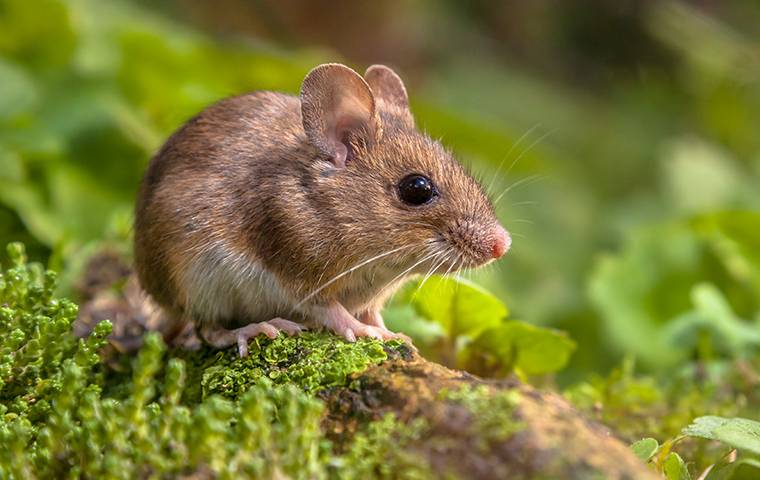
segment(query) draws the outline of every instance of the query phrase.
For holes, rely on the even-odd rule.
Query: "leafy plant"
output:
[[[659,444],[656,439],[650,438],[646,438],[638,441],[632,444],[631,448],[637,456],[643,461],[649,461],[656,453],[659,447]]]
[[[602,258],[590,282],[591,299],[609,321],[606,326],[611,338],[625,350],[634,354],[648,369],[663,369],[685,361],[689,357],[696,354],[709,361],[713,356],[740,358],[749,356],[758,351],[760,336],[756,319],[760,312],[760,295],[757,286],[760,264],[754,260],[754,226],[758,221],[757,215],[749,212],[717,212],[693,218],[690,222],[676,222],[635,233],[621,254]],[[743,315],[734,310],[734,304]]]
[[[559,371],[565,366],[576,344],[562,332],[514,320],[507,319],[509,311],[506,305],[488,291],[465,279],[433,275],[409,286],[402,294],[401,303],[410,303],[416,315],[411,315],[408,309],[401,308],[390,312],[392,327],[409,333],[425,352],[447,363],[482,375],[505,376],[512,372],[522,375],[542,375]],[[427,329],[419,324],[428,324]]]
[[[748,452],[756,455],[760,455],[760,422],[742,418],[728,418],[713,416],[704,416],[695,419],[692,424],[683,429],[682,433],[683,435],[719,441],[725,444]]]
[[[642,461],[651,463],[656,470],[661,473],[668,480],[691,480],[691,475],[686,464],[679,454],[669,450],[672,445],[668,444],[660,446],[656,439],[650,438],[644,438],[632,444],[631,448],[634,452]]]
[[[731,448],[728,453],[724,452],[700,474],[699,478],[714,480],[719,479],[723,480],[753,478],[760,474],[760,459],[756,456],[760,455],[760,422],[736,417],[730,418],[711,416],[703,416],[695,419],[693,423],[683,429],[680,435],[661,445],[654,438],[646,438],[633,443],[631,447],[635,454],[644,461],[648,461],[669,480],[688,480],[692,478],[685,462],[674,450],[684,438],[692,437],[716,441]],[[750,456],[738,457],[733,449],[740,450]]]
[[[158,336],[150,335],[135,362],[125,398],[114,398],[103,394],[104,380],[98,352],[110,330],[108,322],[102,322],[86,340],[76,339],[70,331],[78,309],[71,302],[53,297],[54,275],[34,265],[26,266],[22,248],[13,244],[8,248],[14,266],[0,275],[0,302],[2,309],[0,408],[0,437],[5,447],[0,454],[0,472],[4,478],[58,477],[91,477],[134,478],[148,473],[176,475],[206,469],[221,475],[235,472],[258,476],[271,476],[280,472],[304,479],[324,475],[327,453],[319,428],[322,405],[293,386],[276,387],[263,379],[232,402],[213,395],[194,407],[180,404],[185,382],[185,363],[176,359],[169,360],[164,371],[164,348]],[[162,370],[164,379],[159,392],[159,375]]]
[[[506,376],[512,370],[523,376],[543,375],[559,371],[566,365],[575,347],[575,343],[563,332],[553,329],[535,326],[524,322],[509,320],[498,326],[484,331],[472,342],[468,343],[462,355],[465,357],[464,369],[486,375]]]

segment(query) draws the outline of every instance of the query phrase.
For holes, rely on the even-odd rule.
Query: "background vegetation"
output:
[[[87,256],[105,244],[128,254],[132,203],[139,179],[150,156],[176,127],[212,101],[244,90],[271,89],[296,92],[305,73],[318,62],[342,60],[360,69],[373,62],[394,65],[406,80],[419,125],[451,147],[482,177],[498,202],[499,216],[515,236],[514,249],[497,266],[469,278],[493,292],[493,297],[472,286],[479,311],[488,311],[465,326],[427,304],[425,292],[400,294],[387,313],[396,328],[411,332],[427,357],[495,377],[514,371],[533,382],[562,388],[575,403],[613,426],[630,441],[649,435],[662,442],[661,469],[672,439],[699,414],[756,417],[760,406],[760,134],[760,5],[752,0],[727,2],[549,2],[347,2],[267,2],[176,0],[141,2],[78,0],[0,0],[0,243],[23,240],[31,256],[62,272],[61,292],[69,294]],[[728,447],[685,441],[679,445],[693,472],[718,460]],[[422,288],[447,289],[434,280]]]

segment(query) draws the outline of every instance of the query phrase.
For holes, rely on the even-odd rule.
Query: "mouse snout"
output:
[[[491,244],[490,250],[492,254],[493,259],[499,259],[508,251],[511,246],[511,237],[505,229],[499,225],[496,225],[493,229],[489,236],[489,240]]]
[[[511,248],[511,236],[502,226],[495,222],[481,223],[474,221],[458,221],[449,229],[444,237],[459,251],[465,265],[476,266],[484,265],[503,256]]]

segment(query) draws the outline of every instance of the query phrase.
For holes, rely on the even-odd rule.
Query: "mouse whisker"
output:
[[[341,278],[351,273],[364,266],[387,256],[405,249],[411,248],[417,245],[406,245],[385,252],[363,261],[345,270],[331,279],[308,295],[294,306],[294,309],[297,309],[320,292]]]
[[[451,248],[448,248],[444,253],[442,260],[438,263],[433,265],[427,273],[423,280],[418,287],[417,290],[418,291],[423,287],[425,283],[435,272],[441,266],[448,261],[450,257],[453,252]]]
[[[498,165],[490,182],[486,190],[491,192],[493,185],[503,166],[505,161],[507,161],[513,152],[527,137],[531,135],[533,131],[540,127],[541,123],[539,122],[534,125],[519,137],[511,146],[507,152],[502,158]],[[515,165],[520,156],[518,156],[503,175],[507,175]]]
[[[446,262],[449,255],[449,250],[445,250],[447,251],[440,252],[435,256],[431,262],[431,267],[426,273],[422,281],[418,285],[413,293],[411,298],[414,299],[421,290],[425,283],[428,279],[434,272],[439,266]],[[440,257],[443,257],[443,259],[439,261]]]
[[[548,130],[534,141],[518,155],[518,157],[513,161],[513,165],[517,163],[521,158],[532,150],[535,146],[558,130],[555,127],[554,129]]]
[[[521,158],[529,152],[540,142],[555,132],[558,129],[553,129],[546,132],[529,145],[527,148],[522,151],[514,161],[512,165],[516,164]],[[500,198],[504,193],[503,193],[498,197]],[[493,203],[498,203],[498,198],[497,201]],[[512,166],[510,166],[511,171]]]
[[[430,240],[419,244],[402,246],[371,258],[349,268],[340,273],[311,293],[292,308],[296,309],[311,298],[330,285],[344,276],[349,274],[364,266],[381,259],[387,256],[405,249],[415,248],[435,244],[437,240]],[[422,261],[417,264],[413,265],[412,268],[416,267]],[[324,274],[324,270],[320,278],[320,282]],[[329,263],[325,265],[325,272]],[[426,257],[423,261],[427,259]]]
[[[449,274],[459,262],[461,258],[461,254],[457,252],[453,259],[453,260],[451,264],[447,270],[443,275],[445,277],[449,275]]]
[[[442,252],[434,250],[433,252],[430,252],[421,259],[400,273],[388,282],[386,283],[386,287],[394,285],[396,281],[400,279],[404,276],[408,274],[415,268],[426,261],[430,260],[432,258],[434,262],[436,257]],[[372,299],[373,302],[386,288],[382,288]]]
[[[531,175],[515,182],[509,186],[497,196],[493,203],[495,207],[507,193],[518,186],[524,184],[528,184],[543,178],[543,176],[539,175]]]
[[[511,207],[526,206],[531,206],[538,205],[539,202],[535,201],[520,201],[522,202],[517,202],[510,204]]]

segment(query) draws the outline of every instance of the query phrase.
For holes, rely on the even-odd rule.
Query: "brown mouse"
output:
[[[225,99],[207,108],[172,135],[150,163],[141,185],[135,217],[135,262],[141,284],[171,318],[193,322],[204,341],[219,348],[237,343],[241,355],[246,355],[248,339],[263,333],[273,338],[280,330],[292,335],[307,327],[324,327],[352,341],[363,336],[385,339],[398,336],[385,327],[380,312],[385,300],[409,277],[430,272],[444,273],[483,265],[502,256],[511,246],[510,236],[500,225],[483,190],[444,147],[416,129],[403,82],[389,67],[371,66],[363,77],[342,64],[323,64],[308,72],[299,97],[262,91]]]

